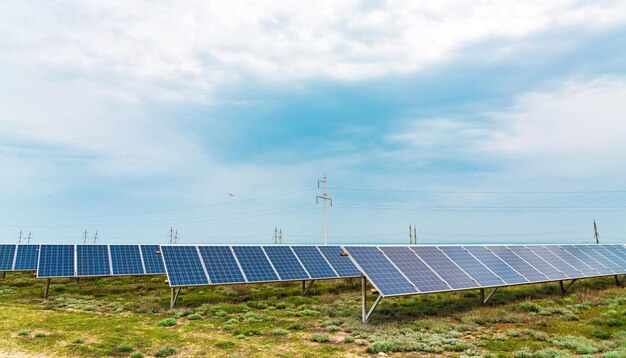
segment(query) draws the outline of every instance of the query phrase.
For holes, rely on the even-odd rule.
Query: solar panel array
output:
[[[394,296],[482,288],[496,287],[529,283],[536,283],[603,276],[626,274],[626,247],[619,245],[462,245],[455,246],[342,246],[359,269],[375,287],[382,296]]]
[[[15,263],[15,267],[32,267],[37,273],[37,278],[82,277],[112,276],[121,275],[141,275],[164,274],[165,272],[161,256],[156,252],[160,249],[158,245],[71,245],[55,244],[37,245],[36,251],[31,248],[18,249]],[[3,251],[0,246],[0,264]],[[32,254],[38,252],[37,256]],[[24,252],[20,255],[21,249]]]
[[[169,285],[173,287],[264,282],[346,278],[360,276],[360,272],[347,256],[342,256],[343,249],[339,246],[304,246],[278,245],[266,246],[244,245],[235,246],[219,245],[160,245]]]
[[[0,272],[11,271],[35,271],[37,267],[37,262],[39,245],[33,244],[0,244]]]

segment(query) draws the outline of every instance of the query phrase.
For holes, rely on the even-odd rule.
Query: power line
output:
[[[539,213],[543,212],[562,213],[596,213],[600,212],[615,213],[619,213],[626,212],[626,206],[604,206],[556,207],[518,206],[519,207],[507,206],[469,206],[465,207],[461,206],[433,206],[382,204],[353,204],[348,203],[344,204],[336,204],[335,207],[342,208],[368,209],[377,210],[414,211],[449,212],[499,212],[514,213],[518,212],[529,213]]]
[[[495,194],[575,194],[605,194],[626,193],[626,190],[590,190],[568,191],[470,191],[448,190],[420,190],[398,189],[387,189],[365,188],[328,187],[330,189],[340,191],[350,191],[373,192],[385,192],[408,193],[417,193],[440,194]]]

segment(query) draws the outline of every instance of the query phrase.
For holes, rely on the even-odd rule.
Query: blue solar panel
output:
[[[621,253],[620,257],[626,257],[626,247],[625,247],[622,245],[606,245],[613,247],[613,248]]]
[[[170,286],[183,286],[208,285],[209,281],[205,273],[199,256],[195,246],[171,246],[161,245],[160,249],[162,253],[164,263],[167,268],[168,281]]]
[[[506,283],[501,279],[499,278],[463,248],[458,246],[441,246],[440,249],[455,263],[482,286],[501,286]]]
[[[340,277],[359,277],[361,274],[358,268],[350,261],[349,257],[345,256],[341,256],[341,254],[344,250],[338,246],[317,246],[324,256]]]
[[[581,261],[564,250],[560,247],[555,245],[545,245],[544,247],[570,265],[582,273],[583,277],[597,276],[599,273]]]
[[[379,247],[385,254],[395,265],[417,288],[421,292],[427,292],[446,291],[452,289],[412,251],[407,247]]]
[[[294,253],[289,246],[264,246],[263,248],[282,280],[304,280],[310,278],[305,270],[296,257]]]
[[[328,263],[316,246],[292,246],[294,251],[308,272],[312,279],[331,278],[337,277],[337,275]]]
[[[507,248],[503,246],[487,246],[487,248],[499,257],[518,272],[531,282],[540,282],[550,280],[547,276],[538,271],[522,259]]]
[[[617,247],[617,245],[603,245],[604,248],[612,253],[618,257],[626,261],[626,254],[622,253]]]
[[[16,245],[14,244],[11,245],[3,244],[0,247],[0,271],[11,271],[13,267],[13,261],[14,263]]]
[[[584,263],[591,268],[596,272],[603,275],[609,275],[614,273],[607,268],[603,266],[596,261],[580,250],[571,245],[559,245],[561,248]]]
[[[516,271],[494,254],[483,246],[466,246],[465,248],[475,257],[508,284],[514,284],[527,283],[528,281]]]
[[[111,275],[108,247],[105,245],[77,245],[76,250],[77,274],[79,276],[107,276]]]
[[[260,246],[233,246],[233,249],[238,260],[244,272],[248,282],[278,281],[279,279],[263,251]]]
[[[480,287],[481,286],[458,267],[449,259],[436,247],[422,246],[416,246],[410,248],[417,253],[420,258],[454,289],[463,289]]]
[[[74,261],[75,249],[74,245],[41,245],[39,253],[37,273],[37,277],[41,278],[60,277],[72,277],[75,273],[75,263]]]
[[[586,245],[572,245],[578,249],[597,262],[608,269],[613,273],[620,273],[624,270],[620,266],[615,263]]]
[[[141,251],[146,273],[147,274],[164,274],[165,272],[162,255],[156,252],[160,252],[159,245],[141,245]]]
[[[566,279],[569,277],[557,269],[548,262],[534,253],[528,248],[524,246],[508,246],[508,248],[531,265],[540,272],[552,280],[559,280]]]
[[[408,281],[403,276],[383,254],[377,247],[354,247],[345,247],[354,261],[368,274],[368,277],[372,283],[378,290],[380,294],[384,296],[410,294],[418,293],[418,290]]]
[[[612,252],[602,245],[590,245],[590,247],[599,253],[611,260],[622,268],[622,270],[626,270],[626,260],[623,259]]]
[[[139,247],[138,245],[111,245],[110,247],[111,261],[114,275],[140,275],[144,274]]]
[[[22,245],[18,245],[17,250],[16,258],[14,266],[14,271],[35,271],[37,267],[37,263],[39,251],[39,245],[29,244]]]
[[[198,246],[199,249],[211,282],[212,284],[235,283],[244,283],[245,279],[229,246]]]
[[[584,277],[584,274],[553,253],[544,246],[536,245],[528,245],[527,248],[537,255],[542,258],[548,262],[557,269],[565,274],[569,278],[577,278]]]

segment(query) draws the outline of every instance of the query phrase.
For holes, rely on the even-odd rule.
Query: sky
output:
[[[285,243],[323,243],[323,206],[316,202],[318,180],[326,175],[333,206],[328,208],[328,243],[408,243],[408,225],[415,225],[419,243],[593,242],[593,220],[597,220],[601,242],[626,242],[626,25],[626,1],[225,1],[5,1],[0,6],[0,242],[16,242],[20,231],[37,242],[80,243],[86,229],[90,240],[97,231],[100,243],[165,243],[171,226],[178,231],[181,243],[271,243],[274,226],[282,228]]]

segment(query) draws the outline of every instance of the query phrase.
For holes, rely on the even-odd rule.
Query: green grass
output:
[[[264,284],[183,289],[175,310],[168,310],[169,290],[162,277],[129,277],[85,279],[78,284],[73,280],[53,280],[48,300],[42,299],[43,281],[32,278],[31,273],[9,273],[0,283],[0,354],[14,352],[60,356],[121,357],[165,356],[184,357],[190,356],[261,357],[323,356],[332,357],[374,355],[378,353],[436,356],[480,356],[553,357],[591,355],[599,357],[626,357],[626,290],[612,285],[612,279],[579,280],[566,295],[561,295],[556,284],[518,286],[498,290],[488,305],[481,305],[479,292],[473,291],[383,299],[367,324],[361,322],[360,289],[357,280],[318,281],[309,297],[301,297],[298,283]]]

